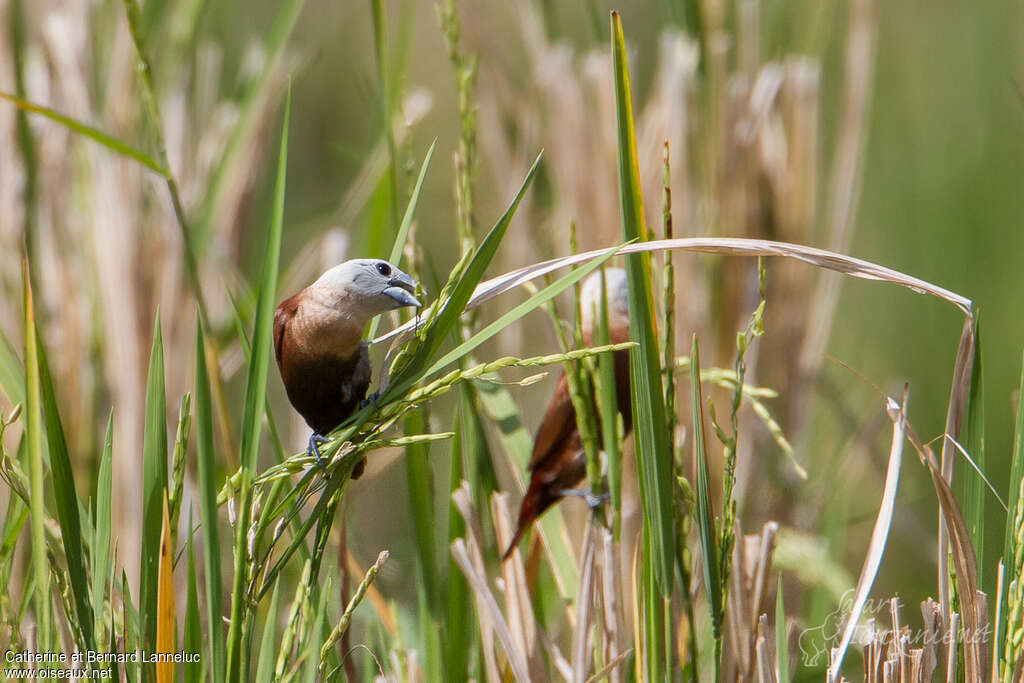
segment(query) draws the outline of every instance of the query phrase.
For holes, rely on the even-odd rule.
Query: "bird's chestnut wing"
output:
[[[537,432],[529,466],[531,471],[551,453],[560,449],[576,429],[576,421],[575,410],[570,399],[567,378],[563,375],[560,379],[540,426]]]

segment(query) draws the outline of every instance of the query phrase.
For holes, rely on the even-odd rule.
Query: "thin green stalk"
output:
[[[985,415],[982,352],[979,313],[975,308],[974,315],[974,329],[975,341],[971,367],[971,378],[963,422],[962,441],[968,453],[981,473],[970,468],[960,480],[963,490],[963,511],[976,557],[980,563],[984,560],[984,514],[986,463],[985,444]],[[984,575],[979,566],[979,579]]]
[[[214,681],[221,681],[224,675],[225,655],[225,642],[222,622],[220,548],[216,499],[215,472],[215,456],[213,444],[213,422],[210,391],[205,352],[206,345],[201,319],[196,315],[195,371],[196,421],[196,456],[198,475],[198,496],[203,545],[202,549],[205,587],[205,601],[208,630],[208,668]]]
[[[655,321],[652,276],[649,253],[629,255],[626,262],[629,302],[630,336],[639,346],[630,353],[630,369],[634,440],[645,535],[643,563],[650,563],[651,571],[641,589],[644,595],[642,604],[653,613],[645,618],[648,647],[644,654],[645,677],[650,680],[662,680],[666,674],[661,671],[666,661],[671,662],[673,638],[664,630],[665,620],[657,616],[664,607],[663,598],[671,596],[674,585],[675,547],[675,501],[673,481],[673,458],[670,435],[667,429],[658,335]],[[611,16],[611,44],[616,114],[619,199],[623,239],[647,241],[648,231],[645,223],[636,149],[636,139],[624,36],[620,13],[612,11]]]
[[[604,482],[600,457],[600,443],[595,408],[595,392],[594,375],[597,367],[591,362],[583,361],[573,365],[566,365],[566,375],[570,391],[570,397],[575,409],[577,426],[585,452],[587,481],[592,495],[598,497],[603,494]],[[581,304],[581,286],[578,281],[574,287],[574,339],[577,349],[584,346],[582,323],[583,314]],[[576,225],[574,221],[570,225],[570,253],[578,254],[577,231]],[[605,523],[603,506],[592,508],[600,523]]]
[[[609,496],[611,509],[613,538],[618,542],[621,530],[621,501],[622,443],[624,427],[622,417],[618,414],[614,356],[605,354],[597,359],[597,370],[594,377],[599,406],[602,440],[607,462]],[[599,321],[594,340],[597,345],[606,345],[610,343],[610,337],[606,272],[602,267],[601,272],[601,293],[599,314],[593,317]]]
[[[187,570],[185,624],[184,629],[184,648],[187,653],[199,653],[202,649],[201,639],[198,588],[198,579],[196,570],[193,539],[193,535],[189,534],[187,542]],[[183,667],[185,683],[200,683],[202,677],[203,661],[186,662]],[[190,508],[188,529],[192,529],[192,516]]]
[[[329,635],[319,651],[319,672],[322,677],[325,673],[328,656],[334,646],[339,642],[349,626],[353,613],[364,598],[370,586],[389,556],[389,552],[385,550],[380,552],[374,564],[369,568],[338,622]]]
[[[91,550],[91,592],[94,615],[94,630],[97,644],[104,641],[104,605],[108,595],[106,591],[110,572],[111,493],[112,487],[112,448],[113,412],[111,411],[108,420],[96,483],[94,525],[95,525]],[[113,606],[111,597],[111,610]]]
[[[684,476],[678,476],[677,480],[679,484],[679,505],[681,512],[678,523],[678,551],[677,566],[679,573],[683,605],[688,624],[687,634],[688,664],[691,683],[698,683],[698,647],[694,603],[690,589],[692,582],[692,558],[686,543],[692,523],[694,504],[694,494],[689,482]]]
[[[42,405],[52,477],[55,504],[68,571],[68,578],[74,599],[75,611],[67,613],[68,621],[82,633],[84,641],[81,646],[88,649],[96,649],[93,637],[93,612],[88,593],[80,512],[80,505],[75,486],[69,454],[45,351],[37,330],[36,337]]]
[[[662,369],[665,401],[666,427],[674,444],[675,440],[674,435],[679,421],[675,406],[676,393],[674,372],[675,366],[675,285],[673,261],[673,251],[670,249],[663,252],[665,261],[663,275],[664,284],[663,295],[664,318],[663,359]],[[666,240],[673,239],[672,201],[671,200],[669,143],[666,139],[663,149],[663,233]]]
[[[242,653],[243,641],[249,637],[243,630],[243,623],[252,623],[247,618],[249,610],[245,591],[248,580],[249,557],[247,537],[252,517],[252,499],[251,480],[255,472],[265,399],[272,331],[274,304],[276,296],[284,209],[290,111],[290,94],[286,98],[270,228],[261,276],[246,389],[242,429],[238,518],[236,524],[234,576],[231,605],[231,619],[228,633],[226,679],[233,682],[243,680],[243,671],[248,665],[248,653]]]
[[[135,0],[121,0],[125,10],[130,33],[137,55],[137,66],[142,86],[143,103],[153,131],[160,164],[165,170],[165,178],[174,211],[180,230],[185,251],[187,276],[196,298],[204,324],[209,328],[210,324],[199,278],[198,262],[192,233],[187,221],[175,178],[168,159],[162,128],[162,120],[152,78],[152,70],[144,49],[139,13]]]
[[[731,433],[727,434],[717,421],[714,404],[709,401],[708,406],[714,431],[724,447],[723,490],[722,504],[723,510],[719,544],[721,565],[720,578],[723,586],[727,586],[731,569],[732,549],[735,542],[734,534],[736,510],[736,502],[733,497],[739,428],[738,415],[744,393],[743,389],[746,369],[745,355],[751,343],[763,334],[763,314],[766,303],[765,294],[765,273],[763,257],[758,257],[758,276],[760,303],[751,315],[745,330],[737,335],[737,350],[734,366],[735,383],[730,407],[729,418]],[[722,596],[723,601],[729,598],[726,590]]]
[[[144,437],[143,444],[143,464],[139,612],[142,622],[140,637],[140,647],[146,648],[155,646],[156,638],[160,541],[163,522],[163,502],[168,483],[165,380],[162,336],[159,313],[155,319],[146,388]],[[144,680],[152,680],[156,671],[152,664],[143,666]]]
[[[24,353],[26,377],[26,404],[23,412],[30,470],[30,496],[32,565],[35,584],[34,591],[34,608],[37,625],[36,643],[39,651],[48,651],[54,643],[52,636],[52,619],[50,599],[50,578],[45,535],[43,442],[42,438],[40,382],[37,349],[35,317],[27,258],[23,257],[22,264]],[[43,668],[50,668],[43,662]]]
[[[703,399],[701,389],[699,352],[697,339],[695,334],[692,341],[691,362],[694,370],[691,374],[691,407],[693,415],[693,448],[697,483],[695,505],[701,551],[703,556],[704,583],[712,626],[712,635],[714,639],[714,680],[718,681],[718,668],[721,664],[722,626],[724,607],[724,587],[720,574],[721,569],[710,490],[710,483],[703,411]]]

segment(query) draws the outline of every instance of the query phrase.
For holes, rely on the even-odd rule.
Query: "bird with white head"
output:
[[[421,307],[421,302],[416,297],[417,283],[410,276],[386,261],[378,259],[352,259],[329,269],[311,285],[281,303],[275,311],[274,328],[275,356],[289,400],[313,431],[306,450],[320,460],[318,444],[324,442],[324,436],[348,418],[365,400],[371,377],[368,343],[361,338],[372,317],[402,307]],[[353,479],[363,472],[361,462],[353,473]]]

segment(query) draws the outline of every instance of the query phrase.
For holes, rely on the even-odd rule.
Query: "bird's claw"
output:
[[[610,498],[609,494],[605,493],[598,495],[591,490],[575,489],[566,489],[559,492],[563,496],[576,496],[582,498],[590,509],[594,510]]]
[[[325,470],[325,465],[319,450],[319,445],[329,442],[328,439],[318,433],[314,432],[310,437],[307,444],[307,455],[312,455],[315,459],[317,465],[321,470]]]
[[[360,409],[364,408],[368,406],[377,407],[377,401],[381,392],[377,391],[379,392],[374,392],[365,398],[360,402]]]

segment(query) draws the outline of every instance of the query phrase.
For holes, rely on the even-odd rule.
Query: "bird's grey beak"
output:
[[[398,303],[398,307],[410,306],[418,308],[422,306],[421,302],[414,296],[417,284],[409,275],[395,269],[392,276],[388,281],[388,287],[384,289],[383,293],[393,299]]]

